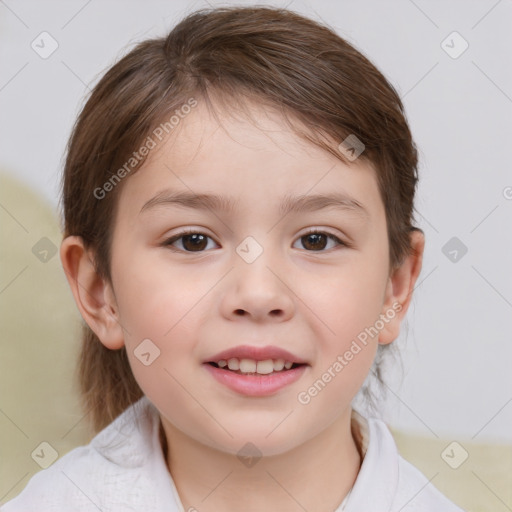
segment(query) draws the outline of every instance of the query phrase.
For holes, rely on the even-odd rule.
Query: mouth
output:
[[[310,365],[307,360],[276,345],[259,346],[247,345],[239,345],[210,356],[203,362],[203,366],[214,380],[238,394],[254,397],[261,397],[274,395],[294,383],[304,375]]]
[[[216,361],[209,361],[208,364],[216,368],[241,375],[254,376],[277,374],[293,370],[301,366],[306,366],[306,363],[297,363],[281,359],[274,359],[258,360],[243,358],[244,359],[234,358],[227,359],[229,360],[223,359]]]

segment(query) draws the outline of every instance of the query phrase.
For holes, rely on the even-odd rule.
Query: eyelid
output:
[[[330,231],[325,228],[315,227],[311,227],[313,228],[308,228],[305,232],[298,236],[298,238],[300,238],[307,235],[311,233],[318,233],[328,235],[337,238],[341,241],[343,242],[343,240],[341,240],[341,235],[334,233]]]

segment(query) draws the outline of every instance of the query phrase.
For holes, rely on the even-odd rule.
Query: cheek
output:
[[[318,358],[315,365],[315,377],[326,383],[333,393],[331,397],[334,402],[343,396],[352,398],[360,387],[373,363],[378,344],[378,331],[372,329],[379,317],[380,310],[379,293],[371,294],[358,290],[347,290],[347,295],[337,296],[337,300],[326,303],[325,323],[329,325],[329,330],[324,330],[324,336],[317,336],[318,350]],[[330,400],[327,392],[324,399]]]
[[[383,287],[374,285],[380,279],[377,271],[361,270],[351,267],[349,272],[341,271],[330,280],[328,290],[316,296],[316,302],[312,303],[312,308],[319,312],[322,322],[316,322],[320,330],[316,333],[317,355],[311,378],[296,398],[299,407],[313,417],[323,418],[323,426],[335,420],[344,404],[349,404],[360,389],[372,366],[378,346],[378,333],[374,327],[381,311]]]
[[[198,303],[200,290],[193,286],[183,287],[175,281],[168,283],[161,278],[153,279],[149,274],[145,274],[143,279],[133,280],[130,286],[125,286],[124,291],[131,299],[123,303],[120,309],[125,329],[125,344],[130,365],[135,379],[143,391],[154,403],[159,404],[165,409],[165,404],[171,404],[183,413],[193,406],[182,386],[189,388],[190,368],[198,338],[194,328],[199,322],[197,315],[200,309],[193,306]]]
[[[119,259],[117,279],[114,283],[119,311],[126,333],[125,340],[127,344],[134,344],[146,337],[165,344],[166,340],[170,337],[206,293],[211,285],[207,279],[193,278],[181,269],[179,271],[167,263],[164,257],[144,261],[143,257],[135,256],[131,258]]]
[[[172,379],[168,372],[178,377],[187,373],[186,364],[193,360],[199,338],[197,332],[204,306],[205,299],[215,282],[211,273],[200,278],[196,274],[193,279],[186,272],[173,270],[167,263],[156,258],[149,264],[144,264],[143,258],[135,256],[129,259],[118,258],[117,277],[114,284],[121,323],[124,329],[126,349],[134,375],[141,387],[155,385],[161,380],[166,381],[172,386]],[[147,359],[155,361],[147,366],[143,364]],[[142,362],[140,356],[147,353],[151,355],[142,357]]]
[[[325,328],[323,338],[327,339],[332,350],[343,350],[351,341],[367,328],[375,324],[382,310],[385,289],[387,278],[385,265],[371,259],[366,262],[360,255],[356,255],[352,264],[343,265],[336,269],[332,269],[320,282],[316,279],[316,285],[310,291],[310,304],[313,311],[318,312],[318,316]],[[317,338],[322,341],[322,335]]]

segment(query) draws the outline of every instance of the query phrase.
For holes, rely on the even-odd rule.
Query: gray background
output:
[[[398,366],[390,381],[384,417],[395,427],[428,435],[510,442],[512,429],[511,339],[512,281],[510,266],[512,251],[512,175],[509,161],[512,111],[512,70],[510,52],[512,45],[512,4],[511,0],[452,1],[320,1],[267,2],[290,8],[327,23],[368,56],[400,92],[419,149],[421,180],[417,197],[418,223],[427,238],[424,266],[409,314],[407,336],[401,335],[399,343],[404,369],[402,378]],[[170,1],[69,1],[51,2],[0,0],[0,167],[43,194],[57,208],[58,184],[66,141],[85,94],[107,68],[139,40],[164,33],[189,11],[208,5],[204,2]],[[45,30],[59,43],[56,51],[44,60],[30,46]],[[453,236],[459,240],[458,261],[452,262],[442,249]],[[456,30],[470,46],[457,58],[450,57],[463,48],[461,41],[449,35]],[[15,276],[2,275],[1,289]],[[8,221],[7,212],[0,208],[0,222]],[[461,258],[461,243],[468,249]],[[233,5],[229,1],[210,5]]]

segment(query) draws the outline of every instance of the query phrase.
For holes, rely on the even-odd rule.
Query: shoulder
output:
[[[23,490],[17,497],[0,507],[0,512],[15,512],[29,510],[40,510],[46,512],[56,512],[72,504],[74,510],[81,511],[92,510],[98,497],[95,488],[95,484],[97,471],[104,472],[105,468],[105,461],[90,445],[74,449],[62,457],[48,468],[40,471],[33,476]],[[84,468],[89,468],[91,475],[86,477]]]
[[[140,510],[156,511],[161,509],[159,503],[167,499],[167,511],[173,498],[169,477],[158,439],[158,424],[155,412],[147,398],[143,397],[103,430],[87,445],[73,449],[48,468],[40,471],[33,476],[24,489],[17,497],[0,507],[0,512],[25,512],[29,510],[37,510],[41,512],[61,512],[66,509],[78,512]],[[160,493],[155,493],[155,486],[159,489]]]
[[[346,512],[356,512],[362,510],[366,512],[380,512],[385,509],[394,512],[464,512],[442,495],[422,473],[399,455],[396,445],[390,431],[383,421],[374,418],[366,419],[356,413],[357,420],[360,424],[366,453],[358,476],[347,502]]]

